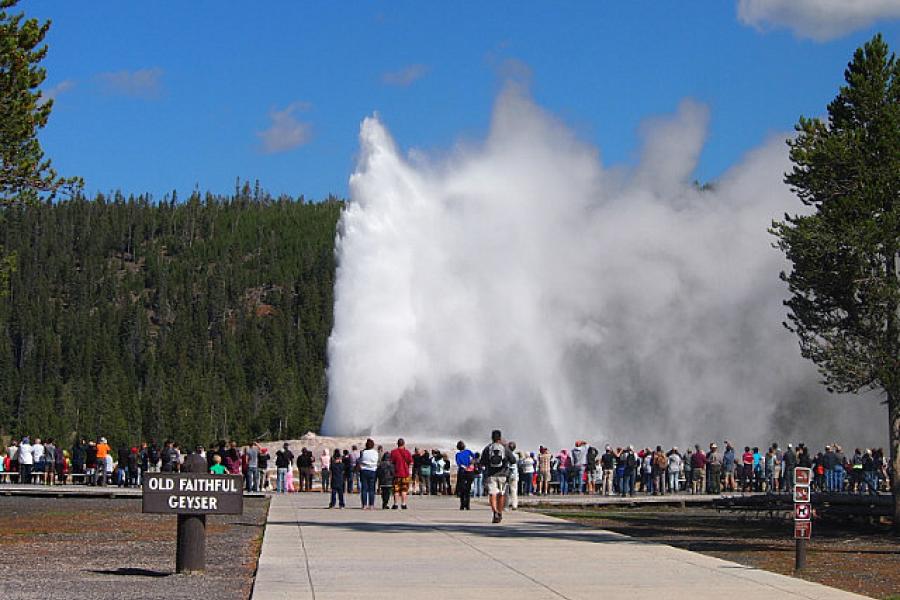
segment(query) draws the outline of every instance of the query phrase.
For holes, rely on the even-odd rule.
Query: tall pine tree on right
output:
[[[874,390],[882,393],[889,417],[891,489],[894,497],[894,532],[900,534],[900,335],[900,137],[900,64],[879,33],[855,52],[845,72],[845,83],[827,109],[827,120],[800,117],[795,138],[788,141],[793,167],[784,180],[807,208],[802,215],[785,215],[783,222],[773,222],[772,232],[778,239],[776,244],[792,264],[791,272],[780,274],[789,287],[787,328],[798,334],[802,355],[816,364],[829,391],[846,393]]]

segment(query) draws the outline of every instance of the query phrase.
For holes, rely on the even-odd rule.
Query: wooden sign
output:
[[[216,475],[200,473],[145,473],[143,480],[142,512],[149,513],[206,515],[206,514],[243,514],[243,478],[239,475]]]

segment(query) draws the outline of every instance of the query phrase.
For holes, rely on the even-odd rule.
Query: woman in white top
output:
[[[533,494],[533,481],[535,470],[535,459],[532,453],[524,456],[520,462],[521,462],[523,476],[523,485],[522,487],[524,495],[529,496]]]
[[[377,464],[379,460],[379,456],[375,446],[374,442],[371,438],[366,441],[365,448],[360,455],[358,463],[360,468],[359,472],[361,492],[360,496],[363,510],[374,510],[375,486]]]
[[[330,491],[330,461],[331,459],[327,449],[323,449],[319,460],[320,466],[320,471],[322,483],[321,490],[324,494]]]

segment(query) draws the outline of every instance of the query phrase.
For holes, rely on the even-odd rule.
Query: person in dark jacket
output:
[[[72,473],[75,474],[82,475],[85,473],[86,451],[86,447],[87,445],[85,440],[81,439],[73,445],[72,454]]]
[[[343,509],[345,506],[344,497],[345,475],[345,465],[340,452],[337,448],[334,452],[331,467],[331,499],[328,508],[334,508],[336,499],[339,501],[339,508]]]
[[[394,472],[394,468],[393,464],[390,460],[390,453],[384,453],[378,466],[376,472],[376,476],[381,494],[382,506],[383,510],[389,509],[389,503],[393,489]]]

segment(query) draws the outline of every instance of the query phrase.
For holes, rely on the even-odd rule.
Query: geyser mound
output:
[[[597,150],[532,103],[521,91],[511,87],[498,98],[488,139],[432,161],[418,153],[404,158],[376,117],[362,122],[360,162],[350,181],[351,199],[342,217],[336,244],[335,325],[329,344],[329,401],[322,430],[330,434],[401,433],[448,438],[485,435],[495,426],[529,443],[569,444],[574,438],[679,444],[735,436],[762,444],[784,435],[833,436],[835,428],[855,436],[881,437],[862,425],[873,413],[873,401],[829,399],[812,366],[800,357],[795,339],[783,327],[785,290],[777,275],[786,265],[767,231],[772,219],[800,206],[781,179],[789,166],[783,139],[773,139],[730,170],[709,190],[691,183],[708,122],[706,107],[686,100],[672,117],[650,121],[643,129],[643,155],[636,169],[604,168]],[[815,423],[793,419],[810,402],[817,403]]]

